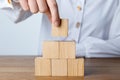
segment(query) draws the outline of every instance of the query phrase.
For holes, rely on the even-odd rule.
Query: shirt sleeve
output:
[[[12,1],[13,9],[9,8],[5,8],[1,9],[1,11],[2,13],[7,15],[13,22],[17,23],[22,21],[26,19],[32,15],[33,14],[29,11],[24,11],[21,7],[17,0],[13,1],[15,0]]]
[[[76,53],[77,57],[84,56],[89,58],[98,57],[100,58],[103,57],[101,58],[106,57],[120,57],[120,5],[119,5],[115,13],[112,23],[110,27],[109,35],[109,39],[107,40],[105,40],[91,36],[87,37],[85,40],[80,43],[79,43],[76,45],[77,49],[76,47],[77,55]]]

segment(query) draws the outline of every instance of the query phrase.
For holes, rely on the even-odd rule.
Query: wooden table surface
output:
[[[52,78],[48,77],[35,77],[34,74],[34,58],[36,57],[26,57],[20,56],[22,57],[17,57],[13,56],[15,57],[0,57],[0,80],[84,80],[82,79],[87,80],[120,80],[120,60],[119,58],[113,59],[85,59],[85,75],[84,79],[83,77],[56,77]]]

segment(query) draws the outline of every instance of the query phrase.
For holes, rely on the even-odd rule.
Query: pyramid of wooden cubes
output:
[[[76,45],[74,41],[47,41],[43,42],[42,50],[43,52],[43,57],[36,57],[35,60],[35,76],[84,76],[84,59],[82,58],[77,58],[75,57],[76,51]],[[61,21],[61,25],[58,27],[52,26],[52,36],[59,37],[67,37],[68,33],[68,20],[66,19],[62,19]]]

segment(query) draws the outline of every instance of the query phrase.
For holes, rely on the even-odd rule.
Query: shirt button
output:
[[[77,22],[76,24],[76,28],[79,28],[80,26],[80,22]]]
[[[81,11],[82,7],[81,9],[81,6],[77,6],[78,11]]]

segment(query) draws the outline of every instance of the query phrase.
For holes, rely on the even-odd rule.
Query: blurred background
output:
[[[40,33],[41,16],[40,14],[36,14],[32,16],[26,20],[17,24],[15,24],[11,21],[10,20],[7,16],[2,13],[0,13],[0,55],[4,55],[2,56],[9,55],[36,55],[38,54],[39,42],[39,35],[40,37],[39,33]]]

